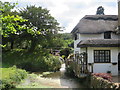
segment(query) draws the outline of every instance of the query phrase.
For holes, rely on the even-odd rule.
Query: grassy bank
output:
[[[17,84],[18,84],[24,79],[27,77],[27,72],[24,70],[16,68],[16,66],[12,66],[14,67],[6,68],[0,68],[0,71],[2,71],[2,78],[0,78],[1,83],[2,81],[1,88],[4,89],[15,88]]]
[[[2,85],[1,87],[6,89],[11,88],[15,88],[17,84],[17,88],[50,88],[50,86],[43,85],[38,82],[37,83],[37,79],[33,77],[31,83],[30,84],[25,86],[19,85],[19,84],[24,79],[28,76],[30,75],[25,71],[32,72],[39,72],[52,71],[56,71],[60,69],[61,65],[62,62],[60,61],[58,56],[54,56],[48,53],[44,53],[39,51],[30,52],[20,49],[22,50],[18,49],[19,50],[15,49],[17,50],[5,51],[2,53],[2,68],[0,69],[2,72],[2,78],[0,80],[2,81]]]

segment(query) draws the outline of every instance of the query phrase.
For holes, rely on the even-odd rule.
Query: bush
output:
[[[45,61],[47,65],[49,71],[57,71],[61,68],[61,64],[62,64],[61,60],[59,60],[59,56],[55,56],[50,54],[48,57],[45,57]]]
[[[102,78],[103,77],[99,77],[95,75],[92,75],[91,78],[91,88],[112,88],[112,90],[117,90],[117,87],[114,83]]]
[[[42,56],[37,55],[39,56],[34,57],[34,60],[32,57],[30,60],[30,57],[28,61],[28,57],[26,61],[20,62],[17,66],[20,68],[25,69],[25,70],[34,72],[39,71],[39,72],[46,71],[56,71],[60,69],[61,65],[62,62],[59,60],[59,56],[55,56],[50,54],[51,55],[40,57]]]
[[[16,66],[12,66],[14,67],[6,68],[0,68],[2,72],[2,77],[0,81],[2,82],[2,87],[1,85],[2,89],[6,89],[13,88],[19,83],[20,83],[21,80],[26,78],[27,76],[27,72],[24,70],[16,68]]]
[[[39,51],[35,51],[31,53],[23,51],[12,51],[10,52],[4,52],[3,55],[3,63],[6,64],[10,65],[8,66],[13,65],[15,65],[19,68],[21,68],[31,72],[33,72],[40,71],[38,72],[47,71],[55,71],[59,69],[61,65],[61,61],[59,60],[59,56],[52,56],[54,55],[44,53]],[[5,66],[7,65],[3,65]]]
[[[95,73],[91,74],[94,75],[98,77],[100,77],[109,81],[112,81],[112,79],[111,75],[110,75],[106,73]]]
[[[64,59],[67,58],[72,51],[71,48],[64,48],[66,49],[62,49],[60,52],[60,56],[64,55],[65,56]]]

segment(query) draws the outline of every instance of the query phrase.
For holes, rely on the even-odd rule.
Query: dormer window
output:
[[[104,39],[111,39],[111,32],[104,32]]]

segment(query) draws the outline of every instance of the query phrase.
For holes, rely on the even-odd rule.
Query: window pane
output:
[[[111,39],[111,32],[104,32],[104,39]]]
[[[110,61],[110,50],[94,50],[94,62],[99,63],[109,63]]]

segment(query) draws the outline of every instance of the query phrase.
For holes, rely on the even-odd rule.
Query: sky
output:
[[[3,2],[9,2],[13,3],[18,2],[17,8],[21,8],[31,5],[42,6],[44,8],[48,8],[46,9],[50,10],[50,14],[59,22],[61,27],[64,27],[64,31],[62,32],[66,33],[70,33],[76,25],[80,20],[82,18],[86,15],[95,15],[96,13],[96,11],[99,6],[103,6],[104,7],[104,11],[105,15],[117,15],[118,13],[118,6],[117,1],[119,0],[0,0]]]

